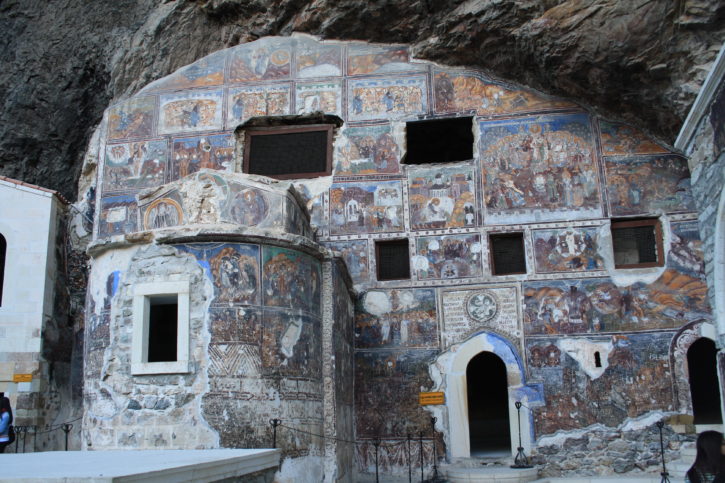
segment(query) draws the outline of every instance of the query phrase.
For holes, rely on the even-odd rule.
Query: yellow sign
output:
[[[28,382],[32,382],[32,374],[14,374],[13,377],[13,382],[15,383]]]
[[[419,395],[419,405],[441,405],[445,404],[445,397],[444,392],[420,392]]]

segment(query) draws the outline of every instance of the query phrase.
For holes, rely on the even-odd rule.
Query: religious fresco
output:
[[[524,287],[524,329],[527,334],[569,334],[664,329],[678,327],[689,321],[709,316],[706,285],[703,280],[668,268],[655,283],[647,284],[638,282],[626,287],[618,287],[609,278],[557,281],[525,282]]]
[[[178,70],[172,74],[160,80],[149,85],[144,91],[148,90],[152,91],[217,86],[223,84],[224,80],[224,75],[225,63],[227,51],[220,51],[209,55],[189,65]]]
[[[170,94],[160,95],[160,109],[159,134],[171,134],[183,132],[192,132],[222,129],[222,120],[223,92],[219,90],[210,91],[202,90],[196,90]]]
[[[168,156],[168,148],[166,140],[158,140],[156,141],[143,141],[120,144],[110,144],[106,146],[103,170],[103,192],[107,193],[112,191],[135,190],[158,186],[164,183]]]
[[[398,173],[400,169],[399,164],[400,150],[392,135],[390,123],[375,125],[349,127],[343,130],[343,144],[337,146],[334,170],[335,176],[361,175],[383,173]]]
[[[265,306],[287,307],[316,314],[320,314],[321,275],[321,269],[319,261],[298,252],[277,247],[265,246],[263,252],[263,300]]]
[[[416,241],[416,255],[413,259],[412,265],[419,280],[430,279],[446,279],[472,277],[480,277],[482,273],[482,255],[481,238],[479,234],[465,234],[461,235],[450,235],[418,237]]]
[[[342,110],[342,86],[341,81],[337,80],[325,81],[327,82],[299,83],[296,84],[296,114],[307,114],[319,111],[330,114],[341,116]]]
[[[179,179],[203,169],[230,170],[233,162],[234,140],[233,136],[229,134],[213,135],[174,139],[172,155],[170,166],[170,182]]]
[[[285,212],[286,216],[285,219],[286,224],[285,229],[288,233],[292,233],[311,238],[312,234],[308,218],[298,204],[290,198],[285,198],[285,205],[286,207]]]
[[[297,39],[296,51],[295,77],[300,78],[306,78],[336,76],[342,76],[342,46],[339,44],[325,44],[314,41],[302,39]]]
[[[703,279],[705,278],[704,255],[702,249],[702,242],[700,238],[699,228],[697,220],[692,222],[675,223],[671,223],[670,244],[670,249],[667,258],[667,266],[692,277]]]
[[[639,154],[652,154],[667,153],[669,152],[646,136],[639,130],[629,125],[600,120],[599,123],[602,151],[603,156],[623,156]]]
[[[268,216],[270,209],[270,203],[265,192],[259,189],[237,183],[230,183],[229,188],[230,192],[227,199],[228,201],[222,213],[222,217],[227,219],[232,222],[245,226],[256,226],[263,222]]]
[[[358,301],[356,309],[355,328],[355,345],[356,349],[367,348],[398,348],[402,347],[431,348],[439,347],[435,293],[434,289],[402,289],[398,290],[369,290]]]
[[[137,232],[138,207],[135,196],[122,195],[101,198],[100,206],[100,218],[98,224],[98,232],[99,236],[109,236]]]
[[[231,307],[227,306],[214,306],[209,309],[209,329],[211,336],[210,343],[218,343],[239,342],[260,346],[262,339],[262,324],[261,309],[252,307]]]
[[[336,400],[337,404],[347,406],[347,411],[352,414],[353,394],[354,390],[352,377],[350,377],[352,368],[354,340],[354,307],[351,295],[345,282],[339,264],[334,264],[333,283],[333,315],[332,342],[335,354],[335,370]],[[352,427],[349,427],[350,435],[352,437]]]
[[[599,377],[591,378],[577,361],[564,350],[560,350],[558,339],[528,339],[527,344],[530,374],[532,379],[543,381],[546,388],[545,406],[533,409],[536,438],[563,430],[581,429],[596,423],[615,428],[627,419],[643,415],[650,411],[671,411],[675,409],[668,351],[672,333],[615,335],[603,340],[613,345],[611,352],[602,354],[608,361],[608,367]]]
[[[259,304],[259,246],[251,245],[235,244],[226,246],[213,255],[208,261],[213,279],[215,290],[215,302],[229,302],[251,304]]]
[[[322,378],[321,341],[321,330],[319,321],[302,315],[295,315],[277,311],[265,310],[263,316],[262,357],[263,374],[318,379]]]
[[[130,138],[149,137],[153,136],[155,100],[155,97],[135,97],[113,107],[109,110],[108,121],[108,139],[121,139]]]
[[[513,214],[519,214],[517,222],[553,219],[569,219],[601,216],[598,170],[595,156],[593,139],[588,114],[580,113],[564,115],[552,115],[497,121],[480,121],[480,149],[487,220],[496,223],[511,223]]]
[[[690,188],[690,174],[686,159],[676,155],[664,155],[660,156],[643,156],[611,157],[605,158],[607,188],[612,216],[618,216],[664,212],[690,211],[695,209]]]
[[[412,76],[384,77],[368,79],[352,79],[348,81],[348,120],[353,121],[399,118],[404,116],[427,113],[427,84],[426,77],[422,75],[414,75]]]
[[[604,269],[604,262],[602,257],[599,253],[599,243],[598,228],[580,227],[570,227],[565,229],[537,230],[532,230],[536,270],[539,273],[598,270]]]
[[[408,72],[412,70],[425,70],[428,66],[423,63],[418,64],[410,63],[409,47],[403,45],[375,46],[367,44],[350,44],[348,51],[347,75],[380,74],[398,72]]]
[[[508,88],[499,83],[492,82],[479,73],[475,72],[436,72],[433,79],[435,103],[435,113],[449,113],[463,111],[475,111],[477,115],[486,116],[525,112],[531,112],[578,107],[571,102],[549,98],[525,89]]]
[[[332,234],[384,232],[403,231],[403,223],[402,187],[400,181],[387,181],[383,182],[353,183],[343,183],[333,184],[330,190],[330,229]]]
[[[354,283],[360,283],[368,280],[370,276],[370,268],[368,246],[368,240],[354,240],[352,241],[342,241],[330,242],[324,243],[328,248],[340,252],[346,264],[348,271]]]
[[[412,228],[417,230],[428,229],[457,228],[475,226],[477,216],[475,186],[475,172],[473,166],[460,166],[458,167],[444,167],[413,169],[408,169],[408,188],[411,222]]]
[[[382,350],[355,353],[355,416],[356,434],[357,438],[390,437],[405,438],[408,433],[415,434],[422,430],[427,432],[430,427],[430,413],[420,406],[418,400],[419,392],[429,390],[434,385],[428,374],[429,364],[433,362],[437,354],[436,350],[409,350],[405,352]]]
[[[227,129],[233,129],[239,124],[253,117],[262,116],[289,115],[291,107],[291,88],[289,84],[278,84],[230,88],[228,92],[228,103],[226,119]]]
[[[271,39],[240,46],[232,50],[229,81],[234,83],[239,82],[284,79],[289,79],[291,71],[291,59],[292,51],[289,39]]]
[[[163,194],[150,202],[146,202],[140,206],[142,227],[146,230],[158,229],[176,226],[183,224],[184,220],[183,204],[181,196],[177,190],[172,190]]]

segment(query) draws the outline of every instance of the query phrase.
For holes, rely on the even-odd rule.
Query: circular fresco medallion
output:
[[[498,302],[496,296],[492,293],[488,291],[480,291],[472,294],[467,297],[465,303],[465,310],[469,317],[479,322],[485,322],[491,320],[497,315],[498,309]]]

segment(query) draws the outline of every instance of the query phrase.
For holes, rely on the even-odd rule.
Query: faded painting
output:
[[[533,230],[534,250],[536,269],[538,273],[577,271],[601,270],[605,267],[603,259],[599,252],[599,244],[598,227],[570,227],[550,230]]]
[[[695,208],[690,188],[690,174],[686,159],[676,155],[663,155],[661,156],[635,156],[606,158],[607,191],[612,215],[617,216],[666,212],[689,211]]]
[[[505,87],[501,84],[487,79],[481,74],[477,72],[436,72],[434,78],[435,113],[444,113],[466,111],[475,111],[476,115],[486,116],[522,112],[529,112],[577,107],[573,103],[546,97],[528,90]]]
[[[155,141],[144,141],[120,144],[111,144],[107,145],[104,165],[103,188],[104,193],[113,191],[136,190],[158,186],[164,183],[167,164],[168,150],[166,139]]]
[[[345,183],[333,184],[330,190],[330,228],[331,234],[383,232],[403,231],[403,223],[402,187],[400,181],[390,181],[386,182],[354,183]]]
[[[274,311],[265,310],[263,317],[262,356],[263,373],[267,376],[281,375],[282,376],[318,379],[322,378],[321,369],[322,365],[321,334],[320,322],[307,316]]]
[[[424,64],[413,64],[409,63],[410,58],[409,53],[409,47],[401,45],[377,46],[365,44],[351,44],[348,48],[348,54],[347,75],[378,74],[419,70],[424,70],[427,66]]]
[[[135,196],[121,195],[116,196],[102,197],[100,205],[100,218],[98,226],[98,232],[100,237],[132,233],[137,231],[138,208]]]
[[[296,84],[296,114],[308,114],[319,111],[328,114],[342,116],[342,92],[341,81],[337,80],[325,81],[327,82],[299,83]]]
[[[369,263],[368,244],[367,240],[355,240],[353,241],[341,241],[324,243],[328,248],[340,252],[347,267],[348,272],[354,283],[360,283],[368,280],[370,276],[369,267]]]
[[[272,39],[255,42],[252,44],[239,46],[232,51],[229,81],[234,83],[238,82],[285,79],[289,79],[291,70],[291,48],[289,40]]]
[[[234,145],[233,135],[228,134],[213,135],[178,139],[174,139],[172,157],[170,164],[170,177],[172,181],[185,177],[202,169],[229,170],[232,165]]]
[[[639,130],[629,125],[600,120],[599,125],[601,136],[602,154],[605,156],[623,156],[639,154],[652,154],[667,153],[668,151],[647,137]]]
[[[398,290],[372,290],[367,292],[358,301],[355,323],[355,348],[385,348],[406,347],[429,348],[438,347],[438,336],[435,291],[431,289],[402,289]]]
[[[334,176],[361,175],[383,173],[398,173],[400,150],[392,135],[390,124],[384,124],[354,127],[350,127],[343,130],[343,144],[337,147],[335,159]]]
[[[336,76],[342,75],[342,45],[338,44],[326,44],[314,41],[310,41],[302,39],[298,39],[296,49],[296,58],[295,69],[297,78],[310,78]]]
[[[137,97],[126,101],[111,108],[109,112],[108,123],[108,139],[120,139],[144,137],[149,137],[153,136],[154,111],[156,102],[154,97]]]
[[[553,115],[509,120],[480,122],[481,133],[480,148],[485,201],[489,221],[506,223],[555,219],[575,219],[601,216],[601,207],[599,193],[599,179],[592,134],[588,114]]]
[[[388,77],[368,79],[353,79],[348,82],[348,119],[354,121],[395,118],[410,115],[427,113],[427,85],[425,76],[400,76],[393,78]]]
[[[229,302],[259,305],[259,245],[230,244],[222,248],[210,257],[208,261],[215,288],[215,302]]]
[[[182,206],[181,196],[175,189],[148,203],[141,206],[142,216],[142,225],[145,230],[150,230],[171,227],[180,225],[184,223],[184,214]]]
[[[419,280],[430,279],[450,279],[472,277],[480,277],[482,273],[482,265],[481,240],[479,234],[465,234],[461,235],[452,235],[417,237],[416,242],[416,255],[413,259],[413,268]]]
[[[463,166],[459,167],[444,167],[424,169],[408,169],[408,187],[411,223],[413,229],[421,230],[469,227],[476,226],[477,214],[475,188],[475,172],[473,166]]]
[[[228,186],[230,191],[227,205],[226,205],[222,216],[226,219],[234,223],[245,226],[256,226],[263,222],[267,217],[270,209],[270,203],[266,195],[263,191],[256,188],[236,183],[232,183]]]
[[[239,124],[253,117],[262,116],[274,116],[290,114],[291,87],[288,83],[267,85],[230,88],[228,92],[228,103],[226,121],[228,129],[233,129]]]
[[[188,91],[175,94],[160,95],[160,106],[159,133],[166,134],[214,130],[222,130],[222,108],[223,102],[221,89],[214,91]]]
[[[263,268],[264,306],[286,307],[316,314],[320,314],[321,270],[319,261],[298,252],[277,247],[265,246],[263,250]]]

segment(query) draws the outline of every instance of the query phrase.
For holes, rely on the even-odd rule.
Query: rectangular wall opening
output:
[[[661,227],[658,219],[639,219],[641,220],[612,221],[611,228],[615,268],[642,268],[662,266],[664,262]]]
[[[399,280],[410,279],[410,259],[407,239],[397,239],[399,240],[380,241],[376,242],[376,254],[377,280]]]
[[[163,295],[153,296],[149,298],[148,343],[148,360],[144,362],[172,362],[177,361],[178,317],[178,297],[176,293],[169,295]]]
[[[459,117],[409,122],[406,125],[406,143],[407,151],[402,163],[407,164],[420,164],[461,161],[473,159],[473,117]]]
[[[523,233],[505,233],[503,234],[491,234],[489,238],[491,258],[492,275],[526,274],[526,270],[525,249],[523,237]]]

